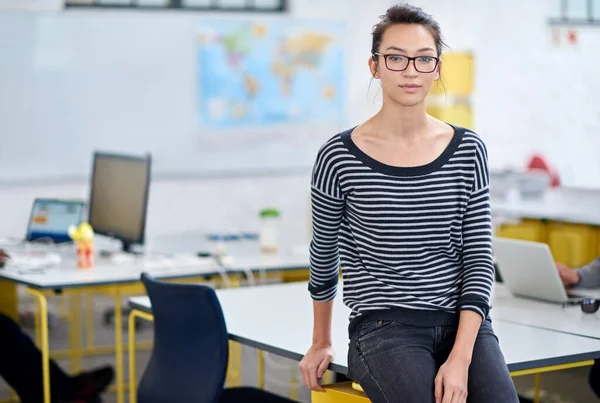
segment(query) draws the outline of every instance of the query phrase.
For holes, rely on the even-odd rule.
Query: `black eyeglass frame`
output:
[[[391,54],[373,53],[372,56],[375,60],[376,56],[380,56],[384,58],[385,65],[388,70],[398,72],[404,71],[409,67],[411,60],[413,63],[413,65],[416,71],[422,73],[426,74],[434,72],[438,66],[440,61],[439,57],[424,55],[414,57],[410,57],[403,55],[395,54]],[[396,69],[393,69],[388,66],[388,62],[387,60],[389,56],[401,56],[409,60],[408,61],[405,68],[400,70]],[[423,57],[427,57],[431,58],[435,60],[435,65],[431,71],[422,71],[418,69],[416,63],[416,59],[420,58]]]

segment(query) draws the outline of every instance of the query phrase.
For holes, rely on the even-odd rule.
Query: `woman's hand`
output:
[[[467,398],[468,388],[468,372],[470,364],[468,360],[457,358],[450,356],[446,362],[441,366],[435,379],[435,399],[436,403],[465,403]]]
[[[319,381],[323,376],[334,356],[334,351],[331,345],[317,345],[313,344],[300,363],[299,366],[301,370],[304,385],[311,390],[324,392],[324,388],[319,383]]]

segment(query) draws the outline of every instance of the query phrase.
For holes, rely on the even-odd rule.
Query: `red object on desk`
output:
[[[550,177],[551,183],[551,187],[556,187],[560,186],[560,181],[558,175],[554,169],[547,163],[543,156],[535,154],[530,160],[527,166],[527,171],[537,170],[541,170],[546,172]]]
[[[78,261],[78,268],[83,269],[88,269],[94,267],[94,247],[93,242],[80,241],[76,242]]]

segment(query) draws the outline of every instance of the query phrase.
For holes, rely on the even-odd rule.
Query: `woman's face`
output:
[[[441,62],[438,62],[435,40],[430,31],[425,26],[417,24],[396,24],[387,28],[383,35],[377,55],[369,60],[369,64],[373,78],[380,79],[383,90],[384,97],[404,106],[412,106],[422,103],[429,92],[434,81],[440,77]]]

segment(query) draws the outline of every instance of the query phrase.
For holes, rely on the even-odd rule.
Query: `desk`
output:
[[[499,224],[495,231],[497,236],[547,243],[550,248],[555,259],[572,267],[580,267],[595,259],[600,253],[600,195],[600,191],[563,188],[549,189],[543,198],[536,199],[506,200],[492,199],[490,203],[493,218]]]
[[[218,290],[217,292],[225,317],[230,339],[255,348],[299,361],[308,349],[312,340],[313,318],[312,303],[307,290],[307,282],[269,285],[246,288]],[[497,334],[510,371],[515,371],[535,373],[559,368],[566,365],[578,366],[575,363],[600,358],[600,340],[562,333],[499,320],[494,322],[494,327]],[[348,323],[349,310],[342,302],[342,288],[334,302],[332,325],[332,338],[336,356],[328,369],[341,373],[347,373]],[[148,297],[138,297],[129,299],[130,307],[151,314],[151,307]],[[293,319],[283,323],[282,319],[292,315]]]
[[[309,266],[309,244],[290,244],[284,240],[281,244],[278,252],[270,253],[261,253],[259,240],[233,240],[224,242],[226,259],[222,263],[228,272],[241,274],[250,272],[275,271],[287,272],[295,270],[306,270]],[[157,245],[153,247],[158,253],[177,254],[194,254],[198,252],[213,253],[217,246],[217,242],[207,241],[206,234],[199,232],[187,232],[160,236],[153,240]],[[309,274],[305,274],[306,280]]]
[[[75,261],[67,258],[63,263],[37,272],[15,268],[8,266],[0,271],[0,279],[22,285],[27,286],[27,292],[37,299],[39,306],[39,322],[36,326],[43,362],[43,376],[45,403],[50,403],[49,356],[47,310],[47,304],[46,295],[74,292],[98,292],[114,296],[115,310],[115,343],[117,390],[117,398],[119,403],[123,403],[123,360],[122,329],[120,325],[122,318],[121,290],[123,286],[139,282],[141,272],[145,271],[161,279],[169,279],[217,275],[221,270],[211,258],[188,260],[184,262],[136,259],[129,262],[117,263],[100,259],[93,269],[77,269]],[[73,309],[80,322],[81,308],[74,305]],[[81,347],[80,336],[75,339],[75,346],[80,351]]]
[[[163,280],[205,277],[209,278],[226,274],[246,273],[260,271],[282,271],[308,267],[308,254],[282,253],[271,256],[255,255],[247,257],[233,258],[230,263],[219,265],[212,258],[178,257],[165,257],[133,258],[119,263],[108,259],[99,259],[93,269],[77,269],[75,259],[67,257],[60,265],[46,269],[40,272],[21,271],[10,267],[0,270],[0,279],[27,286],[27,291],[37,299],[40,307],[40,323],[37,327],[41,332],[39,337],[43,360],[45,403],[50,403],[49,369],[48,368],[49,356],[46,295],[73,292],[98,292],[113,296],[115,305],[115,323],[120,324],[122,317],[121,295],[123,287],[138,283],[142,272],[146,272],[155,277]],[[116,324],[115,330],[116,379],[117,383],[117,402],[124,402],[122,326]]]
[[[497,284],[494,287],[494,292],[490,314],[493,320],[513,323],[569,334],[600,339],[600,313],[592,314],[582,313],[580,306],[567,306],[563,308],[561,304],[545,302],[512,296],[505,285]],[[590,293],[596,297],[600,297],[599,292],[595,290]]]
[[[543,198],[531,199],[521,199],[513,201],[503,200],[495,198],[491,198],[491,210],[493,216],[501,216],[507,218],[527,218],[545,220],[559,221],[582,224],[600,226],[600,191],[579,189],[561,188],[555,188],[547,191]]]

